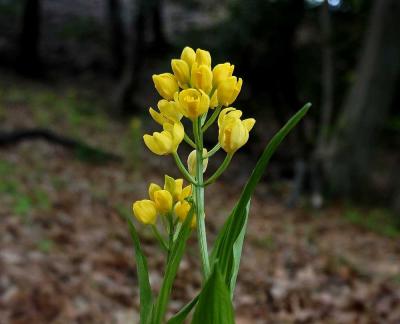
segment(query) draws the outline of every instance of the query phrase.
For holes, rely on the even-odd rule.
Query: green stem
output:
[[[192,177],[183,164],[176,151],[173,154],[172,152],[173,157],[178,168],[187,181],[193,184],[194,185],[196,185],[196,182],[194,178]]]
[[[225,171],[229,164],[232,158],[233,154],[227,154],[223,162],[213,175],[206,181],[204,183],[205,186],[212,183],[217,180],[220,175]]]
[[[193,148],[194,148],[195,150],[196,146],[192,139],[185,133],[184,136],[184,141],[188,144]]]
[[[168,263],[170,258],[170,254],[172,250],[174,233],[174,228],[173,217],[172,212],[170,212],[166,215],[168,222],[168,235],[169,239],[168,244],[168,252],[167,263]]]
[[[197,118],[193,124],[194,131],[196,144],[196,184],[194,185],[195,197],[195,201],[197,220],[197,229],[200,253],[202,264],[203,275],[206,280],[210,274],[210,268],[208,251],[206,235],[205,223],[204,202],[204,196],[203,173],[203,160],[202,156],[203,152],[203,141],[201,128],[200,123],[200,118]]]
[[[218,152],[221,147],[221,146],[218,142],[204,157],[203,155],[203,160],[209,158],[215,154],[217,152]]]
[[[159,232],[156,226],[154,225],[151,226],[153,232],[159,243],[162,248],[167,252],[169,251],[169,250],[165,241]]]
[[[210,117],[206,123],[202,128],[201,131],[204,132],[212,125],[218,116],[221,110],[222,106],[216,107],[213,113]]]
[[[182,223],[178,222],[176,226],[176,229],[173,240],[175,242],[178,236],[182,226]]]

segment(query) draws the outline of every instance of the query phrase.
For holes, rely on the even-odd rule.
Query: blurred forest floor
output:
[[[3,131],[20,128],[45,127],[64,135],[84,140],[88,144],[124,156],[124,162],[98,161],[84,151],[73,152],[43,141],[26,141],[0,150],[0,323],[133,323],[137,321],[139,301],[134,257],[128,230],[120,214],[130,214],[132,201],[146,196],[148,181],[162,183],[162,174],[174,169],[171,159],[150,155],[142,145],[138,123],[120,123],[98,112],[102,105],[101,98],[95,98],[77,85],[72,87],[37,84],[26,81],[3,78],[0,90],[0,123]],[[270,193],[271,187],[261,183],[253,200],[248,232],[236,294],[237,323],[400,323],[400,231],[386,220],[385,211],[337,204],[318,211],[306,208],[287,209],[279,196]],[[210,186],[207,195],[207,226],[212,240],[225,219],[240,191],[240,186],[228,177],[237,166],[232,165],[223,181]],[[194,236],[190,241],[174,288],[171,312],[176,311],[197,292],[200,283],[199,264]],[[154,287],[160,287],[163,265],[162,255],[147,229],[141,226],[140,233],[151,271],[151,280]]]

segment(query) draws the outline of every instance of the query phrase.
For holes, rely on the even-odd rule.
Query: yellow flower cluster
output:
[[[175,221],[183,223],[194,203],[195,210],[191,226],[195,226],[197,217],[200,224],[204,221],[204,187],[217,179],[228,166],[233,154],[249,140],[249,134],[256,121],[252,118],[241,120],[242,112],[230,106],[236,99],[241,90],[243,80],[233,75],[234,67],[231,63],[216,64],[213,68],[210,52],[200,49],[194,50],[189,47],[185,47],[182,52],[180,58],[171,60],[172,73],[164,73],[152,76],[155,87],[162,99],[158,100],[157,109],[149,108],[149,112],[154,121],[162,127],[161,131],[151,134],[145,134],[143,138],[146,145],[152,152],[158,155],[165,155],[172,154],[184,178],[192,184],[183,188],[183,179],[176,179],[166,176],[164,188],[152,183],[149,187],[149,199],[137,201],[133,204],[133,211],[136,218],[144,224],[156,224],[158,215],[163,215],[171,225],[166,233],[175,231]],[[227,153],[224,161],[210,178],[204,181],[203,174],[206,170],[209,158],[221,148]],[[217,120],[218,122],[218,143],[210,151],[203,147],[203,133]],[[187,157],[187,170],[181,161],[177,153],[178,148],[183,139],[195,149]],[[183,116],[191,121],[193,128],[193,140],[186,133],[182,122]],[[211,108],[213,111],[207,120],[207,114]],[[192,196],[192,187],[194,192]]]
[[[135,216],[141,223],[154,225],[156,223],[158,215],[166,216],[170,215],[174,212],[177,218],[181,222],[183,223],[192,205],[186,199],[191,196],[192,192],[191,184],[185,187],[183,185],[183,179],[174,179],[166,175],[164,186],[163,188],[154,183],[151,183],[148,190],[149,199],[140,200],[133,203],[133,212]],[[194,216],[192,220],[192,225],[196,223]]]
[[[153,153],[163,155],[174,153],[184,138],[184,128],[181,122],[183,116],[193,121],[207,113],[209,109],[223,106],[227,107],[235,101],[242,87],[243,79],[233,76],[234,66],[229,63],[217,64],[212,69],[210,52],[200,49],[194,50],[187,46],[182,51],[180,59],[172,59],[171,66],[173,73],[164,73],[152,76],[155,87],[162,98],[158,103],[158,111],[152,108],[149,109],[150,114],[155,121],[163,127],[163,131],[144,135],[144,142]],[[238,148],[236,144],[244,141],[234,137],[243,134],[235,127],[239,124],[236,120],[235,123],[226,123],[222,133],[228,134],[233,126],[232,136],[224,136],[225,144],[231,140],[235,143],[224,145],[220,145],[229,153],[233,152],[225,149],[232,147]]]

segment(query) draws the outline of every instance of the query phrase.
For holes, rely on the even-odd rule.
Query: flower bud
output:
[[[143,138],[146,145],[154,154],[161,155],[165,155],[170,154],[176,151],[179,145],[182,141],[184,136],[184,129],[182,124],[179,122],[172,124],[168,123],[164,123],[163,126],[164,130],[161,132],[155,132],[151,135],[145,134]]]
[[[172,209],[172,205],[173,201],[171,194],[166,190],[159,190],[154,192],[154,202],[157,209],[161,214],[165,214],[167,213]]]
[[[225,63],[221,64],[217,64],[213,69],[213,86],[216,87],[223,81],[232,76],[234,70],[234,66],[229,63]]]
[[[243,83],[241,78],[237,79],[236,77],[232,76],[230,77],[229,77],[218,85],[218,101],[221,105],[228,106],[235,101],[241,89]]]
[[[180,111],[184,116],[193,120],[202,115],[208,111],[209,105],[210,100],[208,96],[204,91],[191,88],[191,89],[182,90],[180,93],[175,95],[175,101],[179,102],[179,107]]]
[[[135,216],[141,223],[146,224],[155,224],[157,216],[157,212],[156,207],[154,202],[150,200],[139,200],[141,201],[136,201],[133,205],[133,212]]]
[[[196,58],[196,54],[194,50],[190,47],[185,47],[182,52],[181,57],[181,59],[185,61],[188,65],[190,69],[192,65]]]
[[[211,56],[209,52],[205,50],[199,49],[197,49],[196,52],[196,59],[195,59],[198,65],[205,65],[209,67],[211,67]]]
[[[172,69],[179,86],[184,89],[188,88],[189,87],[190,77],[190,71],[188,63],[184,60],[180,59],[172,59],[171,64]]]
[[[204,91],[204,92],[208,94],[211,91],[212,87],[212,81],[213,75],[211,70],[209,66],[202,64],[204,65],[199,65],[195,62],[192,67],[191,76],[192,86],[200,90],[200,89]]]
[[[162,73],[164,74],[154,75],[152,77],[155,87],[161,96],[165,99],[169,100],[173,99],[175,92],[176,92],[180,89],[179,88],[178,84],[174,75],[170,73]]]
[[[197,162],[196,155],[197,157],[196,150],[193,150],[189,155],[187,161],[189,173],[192,175],[196,175],[196,168]],[[206,171],[208,163],[208,158],[204,159],[203,160],[203,173]],[[203,150],[203,158],[208,153],[206,149],[204,147]]]

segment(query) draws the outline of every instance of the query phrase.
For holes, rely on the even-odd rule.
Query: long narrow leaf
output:
[[[191,311],[198,301],[199,295],[198,295],[195,297],[187,304],[176,314],[167,321],[167,324],[182,324]]]
[[[245,221],[241,231],[237,239],[233,245],[233,263],[230,278],[230,286],[229,286],[231,294],[231,298],[233,298],[238,272],[239,271],[241,258],[244,239],[246,233],[247,227],[247,222],[249,213],[250,205],[250,201],[249,201],[246,207],[246,212]]]
[[[216,263],[210,276],[202,290],[192,319],[192,324],[234,324],[234,311],[230,296],[229,290],[221,274],[217,263]]]
[[[133,243],[135,252],[137,269],[140,294],[140,323],[145,324],[151,312],[152,306],[152,295],[146,258],[145,257],[142,251],[139,238],[135,227],[132,221],[128,215],[126,219],[128,223],[128,226]]]
[[[171,293],[172,285],[174,280],[182,257],[185,249],[187,239],[189,238],[191,232],[190,227],[191,220],[193,216],[194,212],[194,208],[192,206],[175,242],[172,247],[169,260],[165,271],[163,283],[153,311],[152,317],[151,324],[157,324],[162,323],[164,318],[169,298]]]
[[[211,262],[214,263],[217,259],[220,266],[221,273],[226,283],[231,289],[235,286],[231,285],[232,275],[235,275],[234,254],[234,245],[247,222],[247,216],[246,207],[256,186],[260,180],[268,164],[271,157],[279,145],[293,128],[305,115],[312,105],[308,103],[293,116],[278,132],[271,140],[266,147],[256,165],[246,185],[243,190],[240,198],[218,235],[211,256]]]

